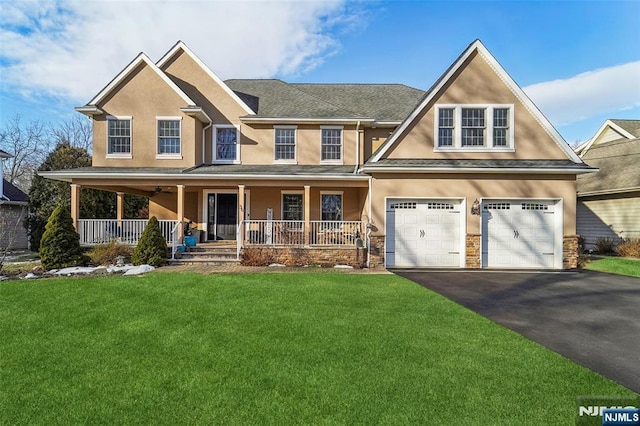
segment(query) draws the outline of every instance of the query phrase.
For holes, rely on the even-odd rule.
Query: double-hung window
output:
[[[239,142],[240,134],[239,129],[234,126],[229,125],[225,126],[216,126],[214,133],[214,144],[213,149],[214,157],[214,161],[221,162],[239,162],[240,158]]]
[[[157,117],[157,152],[158,158],[181,158],[181,122],[180,118],[166,117]]]
[[[277,127],[274,129],[275,135],[274,147],[275,155],[274,159],[278,162],[295,163],[296,159],[296,127]]]
[[[486,105],[436,105],[435,112],[435,125],[434,134],[436,135],[435,150],[448,151],[452,150],[467,151],[514,151],[514,105],[498,105],[488,104]]]
[[[342,154],[343,152],[343,127],[321,127],[321,162],[336,163],[342,164],[343,160]]]
[[[131,117],[116,117],[110,116],[107,120],[107,156],[122,158],[131,158],[132,154],[132,121]]]

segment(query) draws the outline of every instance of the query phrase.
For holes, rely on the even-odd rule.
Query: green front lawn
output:
[[[604,257],[604,258],[593,260],[586,264],[585,268],[591,270],[631,276],[640,277],[640,259],[635,259],[615,257]]]
[[[157,273],[139,277],[53,279],[49,280],[0,282],[0,418],[3,424],[289,424],[293,423],[354,424],[510,424],[529,425],[574,424],[577,397],[588,395],[631,395],[630,391],[430,291],[393,275],[325,274],[200,275],[192,274]]]

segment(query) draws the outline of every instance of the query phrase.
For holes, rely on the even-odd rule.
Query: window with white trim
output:
[[[513,129],[514,111],[513,105],[498,105],[488,104],[486,105],[437,105],[435,111],[436,116],[435,123],[435,150],[486,151],[514,151],[514,133]]]
[[[107,120],[108,133],[107,140],[107,155],[112,156],[131,157],[132,149],[132,144],[131,117],[108,117]]]
[[[178,118],[175,119],[171,118],[157,118],[157,154],[161,157],[170,157],[180,156],[181,152],[181,120]]]
[[[296,127],[274,127],[275,136],[274,147],[275,154],[274,158],[276,161],[287,162],[295,162],[296,158]]]
[[[343,202],[343,197],[342,193],[326,193],[322,192],[321,195],[321,219],[324,221],[341,221],[343,216],[343,207],[342,200]]]
[[[343,140],[342,142],[343,128],[341,127],[321,127],[321,161],[326,162],[342,163],[342,151]]]
[[[282,220],[293,220],[300,221],[304,219],[303,193],[290,193],[282,192]]]
[[[238,162],[240,157],[239,143],[240,133],[238,128],[234,126],[215,126],[213,150],[214,156],[214,161],[221,162]]]

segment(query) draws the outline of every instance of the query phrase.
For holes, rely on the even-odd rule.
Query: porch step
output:
[[[238,264],[237,255],[237,247],[235,243],[198,243],[195,247],[188,247],[187,251],[181,254],[179,259],[170,260],[170,264],[195,265],[215,265]]]

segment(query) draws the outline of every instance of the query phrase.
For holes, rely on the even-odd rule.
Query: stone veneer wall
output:
[[[481,236],[478,234],[467,234],[466,237],[465,260],[465,268],[477,269],[481,268]]]
[[[370,268],[383,268],[385,260],[385,236],[370,236]]]
[[[578,267],[579,247],[579,235],[565,235],[563,239],[563,269],[574,269]]]
[[[264,266],[275,263],[290,266],[294,266],[317,265],[327,267],[332,267],[336,265],[348,265],[357,268],[366,267],[367,253],[366,249],[358,249],[352,247],[279,247],[250,246],[246,247],[241,250],[241,264],[249,266]]]

